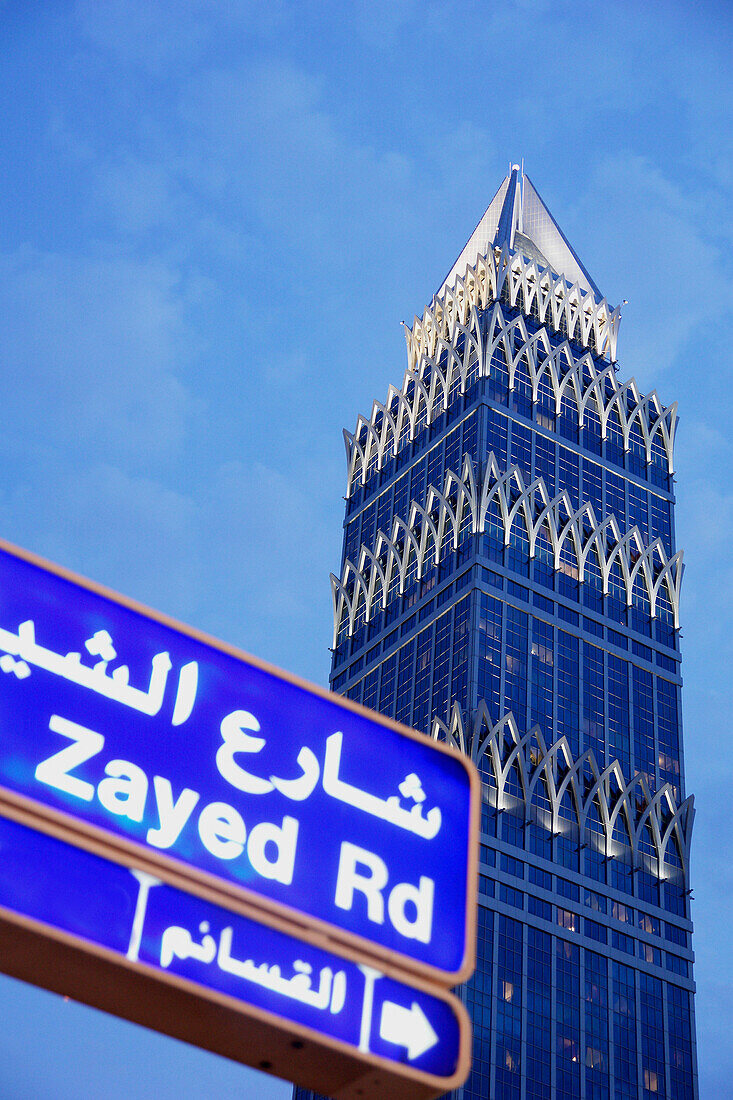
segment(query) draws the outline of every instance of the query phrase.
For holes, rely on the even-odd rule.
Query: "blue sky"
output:
[[[612,304],[627,298],[618,348],[621,374],[681,405],[677,447],[679,544],[686,552],[683,613],[687,782],[697,801],[694,867],[701,1098],[723,1096],[733,1075],[730,917],[730,740],[733,584],[733,522],[730,329],[733,298],[731,70],[733,11],[724,1],[590,4],[566,0],[304,3],[192,0],[7,0],[0,4],[0,165],[0,362],[2,366],[0,535],[309,678],[326,682],[331,622],[328,572],[338,564],[345,476],[341,430],[402,379],[405,362],[401,320],[423,312],[512,162],[519,158],[588,269]],[[1,978],[0,1094],[12,1098],[124,1095],[131,1098],[286,1097],[289,1088],[244,1068]]]

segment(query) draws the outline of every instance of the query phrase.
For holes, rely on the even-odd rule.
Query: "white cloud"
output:
[[[595,254],[606,257],[606,268],[623,273],[618,285],[600,287],[615,304],[625,297],[630,301],[624,311],[618,352],[625,376],[636,375],[644,389],[651,389],[661,373],[672,365],[694,333],[714,318],[719,325],[733,302],[733,287],[713,225],[709,237],[704,236],[696,200],[686,195],[679,184],[671,182],[649,159],[626,151],[602,157],[597,164],[594,179],[574,215],[579,222],[592,222]]]
[[[106,0],[101,4],[93,0],[76,0],[76,18],[81,32],[90,43],[107,54],[152,73],[158,73],[174,65],[189,64],[202,56],[219,35],[254,34],[268,34],[282,22],[283,4],[278,0],[267,0],[266,4],[253,0],[176,0]]]
[[[0,528],[8,539],[121,592],[279,664],[321,681],[325,678],[331,625],[328,572],[338,567],[341,502],[334,485],[334,470],[306,458],[298,463],[297,478],[289,465],[281,471],[256,460],[223,463],[193,492],[178,489],[172,477],[131,474],[105,463],[60,465],[45,479],[41,470],[16,478],[11,467],[0,492]]]
[[[306,458],[298,461],[296,478],[291,465],[280,471],[257,461],[226,463],[220,468],[210,488],[205,513],[206,537],[213,547],[227,548],[221,556],[224,602],[214,599],[219,614],[228,613],[232,600],[241,608],[242,631],[263,645],[270,645],[261,632],[287,625],[297,635],[304,626],[329,614],[328,571],[337,565],[339,548],[338,516],[341,510],[339,499],[327,491],[332,487],[332,471],[313,466]],[[314,586],[321,590],[321,600],[313,600]],[[326,645],[329,631],[319,633]]]
[[[196,604],[195,590],[198,548],[193,536],[197,508],[191,499],[151,477],[130,475],[104,463],[57,470],[53,481],[45,484],[40,478],[5,494],[2,505],[3,529],[35,551],[152,606],[173,611],[180,617],[188,618]]]
[[[26,249],[0,256],[0,279],[5,289],[0,304],[0,352],[6,369],[23,382],[7,389],[4,400],[5,436],[22,431],[27,449],[57,445],[84,458],[97,457],[141,463],[177,452],[182,444],[193,401],[176,373],[187,357],[183,296],[177,272],[164,263],[117,256],[75,256]]]
[[[339,120],[331,89],[305,67],[277,57],[253,64],[201,73],[192,81],[181,96],[181,113],[186,132],[187,161],[196,186],[204,186],[211,162],[217,164],[226,178],[217,198],[236,211],[245,209],[267,229],[271,247],[276,241],[282,255],[294,255],[299,262],[319,263],[328,249],[328,263],[352,264],[363,248],[375,249],[375,204],[378,199],[385,235],[390,227],[403,221],[418,224],[413,157],[403,150],[369,145],[349,133],[348,127]]]
[[[170,165],[142,161],[127,154],[120,159],[100,165],[96,172],[96,185],[97,197],[106,217],[112,217],[116,228],[134,234],[141,233],[170,220],[180,213],[182,199]]]
[[[360,0],[355,6],[355,21],[358,32],[368,46],[381,52],[393,47],[400,39],[405,46],[410,40],[415,31],[413,24],[416,16],[420,14],[421,5],[414,0]]]

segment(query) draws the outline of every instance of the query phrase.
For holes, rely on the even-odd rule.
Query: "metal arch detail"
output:
[[[379,610],[386,608],[393,595],[404,593],[408,572],[413,562],[418,581],[432,564],[439,564],[446,554],[459,548],[465,533],[484,534],[493,516],[505,546],[526,539],[530,559],[541,555],[541,545],[548,547],[553,570],[562,570],[584,582],[591,565],[599,571],[604,596],[612,589],[625,597],[626,605],[641,604],[655,618],[661,603],[670,608],[674,627],[678,628],[683,551],[668,557],[660,537],[646,544],[638,525],[623,533],[614,514],[598,521],[591,503],[585,501],[575,510],[566,489],[551,498],[542,477],[526,484],[521,470],[516,464],[503,473],[493,453],[488,454],[482,481],[478,485],[472,461],[466,454],[461,474],[448,470],[442,491],[432,485],[427,489],[425,506],[413,500],[407,520],[395,516],[390,535],[379,530],[373,547],[362,546],[356,561],[346,559],[341,578],[331,577],[334,606],[334,647],[343,628],[351,637],[362,607],[365,623]],[[393,584],[393,576],[399,576],[399,586]]]
[[[568,326],[569,337],[558,345],[552,342],[544,316],[540,330],[530,334],[524,316],[506,319],[501,302],[454,295],[455,288],[427,309],[422,320],[415,319],[412,330],[406,329],[408,364],[400,391],[391,385],[385,403],[374,402],[370,418],[360,416],[353,434],[344,431],[347,453],[347,496],[417,436],[419,428],[433,423],[475,379],[492,375],[492,357],[498,350],[504,355],[510,391],[515,389],[518,369],[525,369],[531,384],[533,401],[537,400],[541,384],[547,379],[558,417],[567,398],[575,409],[580,428],[590,411],[598,417],[602,439],[614,434],[628,452],[634,444],[651,464],[655,444],[664,455],[669,473],[673,473],[673,448],[677,417],[676,403],[664,408],[655,390],[643,396],[634,379],[619,383],[613,362],[601,363],[590,349],[578,357],[570,343],[574,329]]]
[[[570,336],[588,346],[594,346],[598,354],[615,358],[617,334],[620,320],[620,309],[612,309],[605,298],[598,302],[576,283],[571,285],[565,278],[510,249],[506,246],[489,249],[486,255],[477,257],[476,264],[467,266],[463,277],[457,277],[453,285],[433,300],[421,319],[415,318],[413,331],[419,343],[414,356],[416,360],[423,350],[419,342],[429,347],[448,321],[464,321],[471,307],[485,308],[492,301],[504,296],[511,306],[538,317],[541,323],[550,325],[557,330],[565,325]]]
[[[483,775],[484,794],[498,811],[508,810],[553,833],[570,833],[580,845],[590,845],[605,858],[618,858],[668,879],[678,877],[687,882],[695,799],[690,795],[679,804],[674,786],[665,782],[653,793],[645,775],[639,772],[627,781],[618,759],[601,768],[590,748],[575,760],[565,735],[548,746],[538,725],[521,734],[511,711],[493,725],[483,700],[472,716],[465,716],[455,702],[448,722],[433,718],[431,736],[470,756]],[[625,842],[620,844],[616,825],[621,823]],[[600,832],[590,827],[593,818],[601,825]],[[650,843],[653,856],[650,867]]]

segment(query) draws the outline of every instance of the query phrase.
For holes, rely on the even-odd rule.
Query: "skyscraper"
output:
[[[672,475],[676,409],[617,377],[616,352],[620,311],[609,306],[524,172],[514,165],[428,308],[406,331],[408,366],[400,389],[392,387],[346,437],[349,475],[341,575],[331,578],[335,612],[331,688],[471,754],[483,777],[478,969],[461,993],[474,1022],[472,1074],[457,1097],[523,1100],[691,1100],[697,1096],[689,890],[689,854],[693,809],[685,791],[682,752],[678,618],[682,557],[675,544]]]

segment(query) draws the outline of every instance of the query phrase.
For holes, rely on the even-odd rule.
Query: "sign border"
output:
[[[291,926],[326,938],[328,942],[340,943],[403,972],[422,976],[429,982],[450,988],[467,980],[475,970],[478,891],[478,851],[480,827],[481,782],[477,768],[468,756],[415,730],[267,662],[103,585],[0,538],[0,551],[80,587],[118,605],[328,701],[422,744],[427,742],[438,751],[460,760],[468,778],[470,791],[467,855],[467,890],[464,932],[464,957],[456,971],[447,971],[426,964],[287,905],[276,902],[250,890],[196,869],[170,856],[158,855],[134,840],[125,840],[64,812],[51,810],[29,798],[14,793],[0,786],[0,804],[21,808],[48,819],[111,850],[129,853],[128,858],[145,860],[162,873],[168,872],[216,890],[231,901],[239,897],[252,908],[284,918]]]
[[[471,1064],[472,1025],[464,1005],[453,994],[386,964],[380,967],[384,975],[451,1005],[459,1024],[459,1053],[456,1068],[450,1077],[440,1077],[373,1053],[357,1051],[352,1045],[177,975],[125,957],[121,953],[0,905],[0,956],[4,973],[263,1071],[333,1096],[335,1100],[355,1100],[372,1089],[386,1100],[400,1100],[408,1083],[414,1100],[428,1100],[460,1086],[466,1080]],[[351,962],[373,965],[374,959],[293,930],[287,921],[268,915],[263,922],[262,914],[240,898],[224,897],[204,882],[196,890],[186,876],[154,866],[153,862],[114,851],[96,837],[82,838],[74,829],[23,807],[0,806],[1,816],[114,863],[154,874],[172,887],[263,924],[312,946],[324,948]],[[246,1035],[241,1032],[242,1017],[247,1021]],[[318,1075],[331,1071],[329,1079]]]

